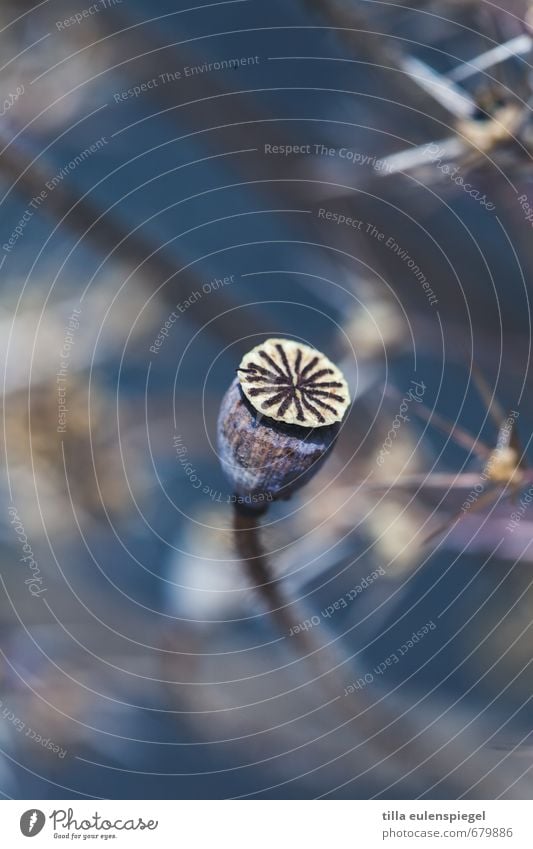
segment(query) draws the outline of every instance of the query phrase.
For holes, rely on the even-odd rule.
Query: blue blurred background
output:
[[[465,496],[456,486],[402,486],[407,474],[480,472],[479,459],[413,409],[382,469],[375,462],[399,407],[413,380],[424,383],[424,404],[491,446],[496,442],[495,426],[471,377],[474,362],[504,409],[519,410],[518,426],[527,458],[532,414],[530,362],[531,226],[517,197],[532,196],[529,147],[506,145],[460,163],[461,172],[495,207],[489,210],[431,165],[389,176],[369,165],[403,149],[439,142],[458,132],[455,116],[405,72],[405,57],[416,57],[444,75],[495,44],[527,33],[527,3],[441,2],[394,3],[231,0],[210,4],[133,0],[81,6],[57,0],[32,7],[20,0],[2,3],[1,248],[4,469],[1,494],[0,727],[0,791],[7,798],[455,798],[464,796],[529,798],[532,516],[526,510],[516,532],[505,531],[513,506],[506,498],[464,520],[440,545],[422,546],[422,537],[458,510]],[[343,365],[355,399],[330,462],[298,499],[273,507],[265,533],[274,569],[289,598],[315,616],[379,568],[379,577],[317,629],[344,657],[338,676],[345,686],[368,673],[374,682],[364,688],[380,745],[374,750],[358,717],[343,722],[287,634],[280,634],[236,558],[231,538],[231,495],[215,455],[217,407],[243,353],[268,336],[299,337]],[[513,97],[529,116],[530,55],[526,53],[463,83],[485,120],[494,98]],[[396,747],[394,731],[399,716],[425,745],[426,761]],[[381,676],[373,671],[430,621],[437,625]],[[438,301],[433,305],[407,261],[385,245],[391,238],[422,272]],[[31,595],[25,545],[30,546],[42,593]],[[324,219],[321,209],[358,220],[361,228]],[[187,466],[175,450],[186,446]]]

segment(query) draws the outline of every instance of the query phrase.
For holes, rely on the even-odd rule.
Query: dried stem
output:
[[[289,632],[293,623],[286,610],[286,604],[280,589],[280,582],[272,577],[267,557],[264,551],[260,536],[260,521],[261,511],[249,509],[236,504],[234,511],[234,533],[236,549],[253,584],[268,605],[270,613],[282,630]]]
[[[58,220],[78,235],[81,241],[86,239],[102,254],[127,263],[138,273],[142,275],[149,287],[161,287],[161,296],[171,304],[190,295],[198,285],[198,277],[189,269],[180,272],[179,262],[162,251],[139,230],[124,224],[114,215],[101,210],[87,195],[83,195],[75,188],[64,183],[48,195],[45,212],[53,220]],[[0,175],[10,187],[30,197],[36,197],[54,176],[43,157],[35,157],[16,141],[10,140],[0,152]],[[209,324],[209,332],[225,342],[240,338],[242,331],[242,320],[231,310],[235,303],[218,290],[214,298],[203,298],[196,303],[193,318],[198,325]],[[246,317],[252,332],[259,332],[263,329],[261,319],[251,311]],[[6,139],[0,126],[0,142]],[[215,320],[224,313],[224,321]]]
[[[323,679],[330,698],[338,699],[346,685],[339,667],[347,658],[339,657],[338,653],[315,638],[315,636],[304,630],[294,631],[294,625],[311,617],[312,615],[284,597],[280,581],[274,577],[261,541],[261,533],[260,518],[266,508],[259,511],[235,504],[234,516],[235,546],[249,577],[267,605],[270,614],[282,632],[288,636],[292,631],[295,643],[313,668],[313,673]],[[354,717],[354,712],[350,711],[350,718]]]
[[[421,729],[414,730],[407,719],[397,715],[397,708],[369,700],[363,692],[351,695],[349,702],[341,696],[345,685],[338,667],[347,660],[308,632],[301,631],[294,635],[302,654],[321,680],[332,709],[343,723],[354,722],[361,742],[357,744],[361,757],[360,766],[368,765],[361,774],[369,773],[379,764],[387,764],[396,775],[391,786],[400,785],[405,778],[412,775],[415,784],[420,780],[427,785],[428,772],[436,783],[446,778],[449,784],[456,784],[458,793],[471,786],[482,794],[480,798],[489,798],[495,790],[491,776],[476,768],[476,759],[471,763],[453,742],[441,747],[431,733],[418,736]],[[289,634],[295,623],[310,616],[299,612],[298,620],[294,617],[295,605],[290,604],[293,615],[287,614],[289,602],[285,599],[278,580],[274,578],[261,541],[261,518],[267,507],[256,510],[235,504],[233,525],[236,549],[249,576],[267,604],[270,612],[283,633]]]

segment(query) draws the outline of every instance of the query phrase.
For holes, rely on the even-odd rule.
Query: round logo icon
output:
[[[37,809],[30,809],[23,813],[20,819],[20,829],[23,835],[27,837],[33,837],[40,833],[45,824],[46,818],[44,813]]]

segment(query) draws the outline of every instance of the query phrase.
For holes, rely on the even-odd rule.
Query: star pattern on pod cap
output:
[[[292,340],[272,338],[257,346],[244,356],[238,369],[239,381],[245,396],[257,411],[277,421],[308,427],[321,427],[341,421],[350,403],[350,396],[347,383],[341,371],[323,354],[307,345]]]

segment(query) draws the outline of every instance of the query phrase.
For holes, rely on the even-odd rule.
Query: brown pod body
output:
[[[237,377],[228,390],[222,402],[218,423],[218,445],[222,467],[236,494],[252,505],[289,497],[309,480],[326,458],[333,445],[339,429],[338,423],[318,428],[311,428],[285,424],[269,418],[257,412],[243,394]]]

